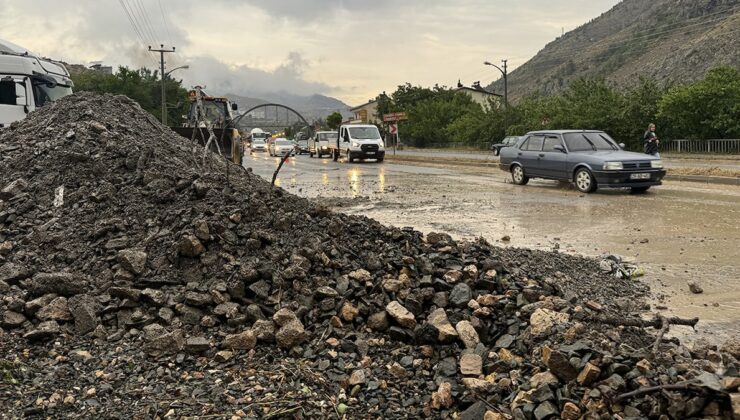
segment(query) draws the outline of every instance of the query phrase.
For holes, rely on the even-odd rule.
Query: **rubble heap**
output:
[[[688,348],[661,337],[669,322],[644,316],[645,286],[601,273],[598,261],[553,253],[493,247],[483,240],[459,243],[447,235],[387,227],[367,218],[338,214],[277,189],[243,169],[202,151],[162,126],[128,98],[80,93],[46,106],[0,132],[0,405],[11,416],[124,418],[182,416],[293,417],[520,419],[641,417],[662,418],[731,418],[738,410],[738,346]]]

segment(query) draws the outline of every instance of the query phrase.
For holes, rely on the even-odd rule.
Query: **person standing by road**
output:
[[[644,146],[644,150],[646,154],[652,155],[660,158],[659,149],[659,140],[656,133],[655,134],[656,127],[654,123],[650,123],[647,130],[643,136]]]

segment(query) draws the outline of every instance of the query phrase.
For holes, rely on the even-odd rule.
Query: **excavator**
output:
[[[211,151],[221,154],[234,163],[241,164],[243,154],[241,137],[238,130],[234,125],[235,113],[238,108],[237,104],[231,102],[225,97],[207,96],[200,86],[196,87],[188,92],[189,106],[188,113],[182,127],[172,127],[172,130],[184,137],[197,142],[203,146],[207,144],[212,131],[214,137],[209,147]]]

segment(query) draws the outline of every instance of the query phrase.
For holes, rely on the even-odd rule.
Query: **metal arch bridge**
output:
[[[313,133],[313,127],[298,111],[286,105],[274,103],[268,103],[255,106],[247,110],[237,117],[233,122],[234,126],[238,128],[242,127],[247,128],[261,128],[282,129],[291,126],[300,121],[308,128],[308,134],[310,137]],[[242,121],[246,116],[259,109],[263,108],[267,111],[271,107],[275,109],[274,118],[266,116],[258,120],[251,118],[248,123]],[[285,109],[285,120],[281,121],[281,116],[277,109]],[[292,114],[298,117],[295,121],[291,122],[290,116]]]

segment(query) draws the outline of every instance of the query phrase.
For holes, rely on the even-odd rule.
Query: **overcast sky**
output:
[[[611,9],[619,0],[173,0],[0,0],[0,37],[23,46],[36,53],[73,63],[88,64],[93,61],[103,61],[106,65],[158,66],[158,57],[146,52],[148,44],[176,45],[177,53],[167,55],[167,68],[189,63],[190,68],[172,74],[184,79],[185,85],[204,84],[215,93],[232,92],[247,96],[259,96],[260,92],[282,90],[303,95],[318,93],[333,96],[355,106],[385,90],[390,92],[404,82],[426,86],[456,84],[459,78],[467,86],[478,80],[484,85],[499,77],[495,69],[481,65],[487,60],[497,63],[508,57],[510,69],[525,62],[564,31],[569,31]]]

